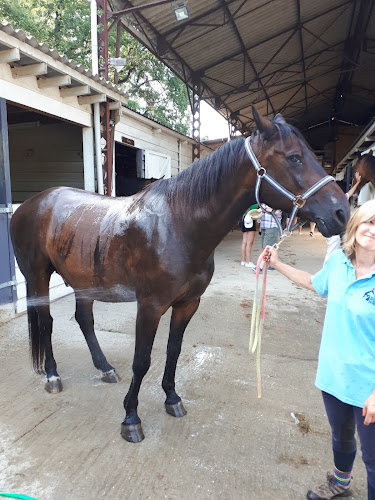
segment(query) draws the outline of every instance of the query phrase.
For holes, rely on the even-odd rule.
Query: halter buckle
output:
[[[303,207],[305,205],[306,201],[306,199],[302,198],[302,196],[301,195],[297,195],[294,201],[293,200],[293,205],[297,206],[299,209]]]

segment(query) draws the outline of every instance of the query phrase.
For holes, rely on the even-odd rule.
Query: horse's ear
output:
[[[372,149],[370,150],[369,150],[368,154],[374,156],[374,150]]]
[[[268,136],[272,135],[275,131],[275,127],[273,123],[268,119],[267,118],[260,115],[257,111],[253,105],[252,107],[253,117],[257,128],[262,135]]]

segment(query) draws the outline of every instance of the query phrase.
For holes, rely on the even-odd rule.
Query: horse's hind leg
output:
[[[92,307],[93,309],[93,301],[81,298],[76,292],[76,310],[75,317],[83,333],[92,356],[94,366],[100,371],[102,381],[109,383],[115,383],[120,380],[116,373],[115,369],[107,362],[106,358],[101,349],[95,334],[94,327],[94,321]]]
[[[167,351],[167,357],[164,375],[163,377],[162,386],[166,394],[165,406],[167,413],[175,417],[181,417],[185,415],[186,411],[182,403],[180,398],[175,391],[175,375],[177,363],[180,354],[183,337],[186,328],[189,322],[195,313],[200,303],[200,298],[187,305],[173,307]]]
[[[34,369],[38,373],[42,373],[45,371],[47,380],[45,386],[45,390],[50,393],[58,393],[62,391],[62,386],[61,379],[57,371],[57,366],[53,355],[52,344],[52,327],[53,321],[50,314],[49,297],[49,281],[51,272],[44,273],[40,270],[37,280],[26,278],[27,286],[27,306],[29,329],[29,336]]]

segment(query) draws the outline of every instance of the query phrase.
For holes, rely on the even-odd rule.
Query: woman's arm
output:
[[[270,265],[279,272],[292,281],[298,285],[310,290],[315,291],[311,281],[312,274],[302,270],[297,269],[279,260],[278,255],[276,250],[272,248],[269,249],[270,261]]]
[[[355,174],[354,183],[353,185],[346,194],[349,200],[351,197],[355,192],[357,188],[361,181],[361,177],[357,171]]]

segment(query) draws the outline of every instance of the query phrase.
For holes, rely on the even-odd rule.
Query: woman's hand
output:
[[[366,401],[364,405],[363,411],[362,414],[365,418],[364,421],[364,425],[370,425],[370,424],[375,422],[375,390]]]
[[[277,252],[274,248],[270,247],[267,248],[269,258],[269,262],[270,266],[276,269],[277,269],[277,266],[280,261],[278,257],[278,253]]]
[[[355,171],[354,180],[354,184],[359,184],[361,180],[361,177],[358,171],[356,173]]]

